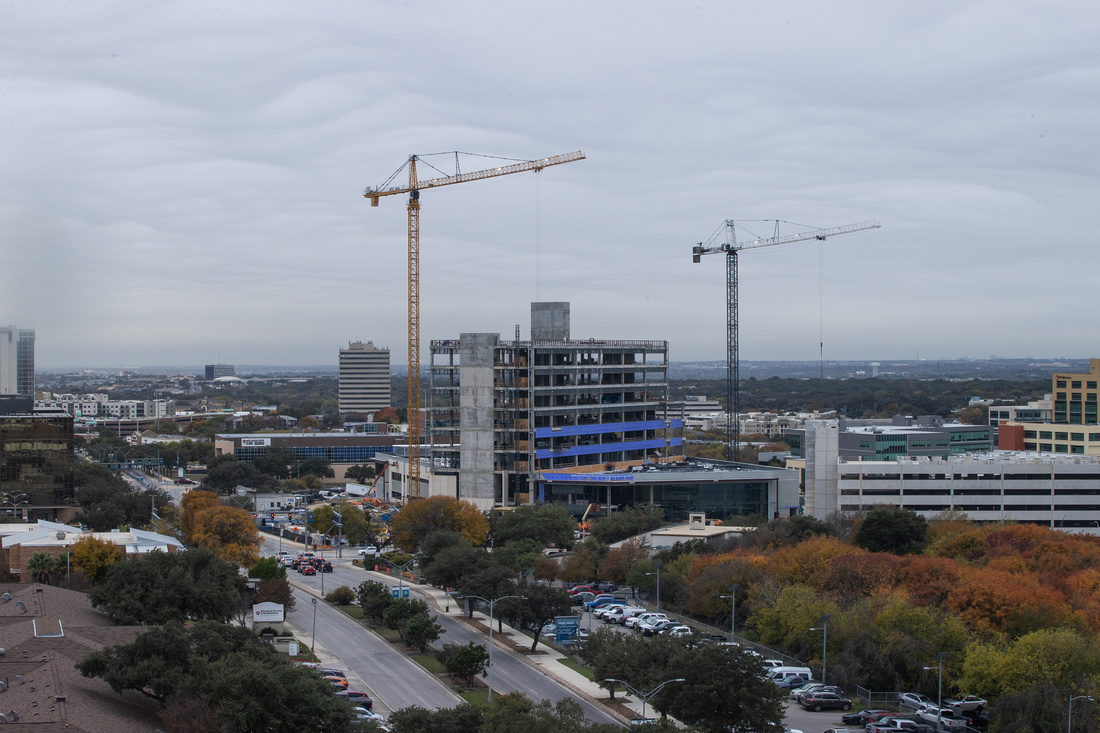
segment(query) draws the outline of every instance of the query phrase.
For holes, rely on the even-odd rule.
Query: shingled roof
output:
[[[76,663],[92,652],[108,646],[130,642],[148,627],[117,627],[107,616],[92,609],[85,594],[43,584],[0,584],[0,681],[6,689],[0,691],[0,711],[9,725],[33,725],[36,732],[73,731],[124,733],[144,733],[155,729],[160,704],[132,690],[117,695],[103,680],[83,677],[75,668]]]

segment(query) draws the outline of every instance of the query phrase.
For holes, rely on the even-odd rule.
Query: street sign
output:
[[[561,616],[555,618],[556,627],[555,636],[555,642],[559,644],[568,644],[573,643],[576,639],[579,623],[579,616]]]
[[[396,599],[400,597],[406,598],[410,598],[410,589],[407,587],[401,586],[403,587],[392,586],[391,591],[392,597]],[[401,594],[399,597],[399,591]]]

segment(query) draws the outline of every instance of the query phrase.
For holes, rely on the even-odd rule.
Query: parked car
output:
[[[604,620],[610,623],[622,624],[625,619],[630,615],[645,612],[645,607],[629,606],[624,606],[604,614]]]
[[[581,606],[595,598],[597,595],[589,591],[583,591],[573,595],[572,600],[573,605],[577,606]]]
[[[665,630],[670,629],[675,626],[681,625],[679,621],[667,618],[654,621],[653,623],[644,622],[639,626],[644,636],[654,636]]]
[[[669,628],[663,629],[660,633],[669,635],[667,636],[677,637],[692,636],[695,632],[691,627],[680,624]]]
[[[615,603],[616,599],[610,594],[601,594],[584,604],[585,607],[591,611],[593,611],[601,607]]]
[[[843,715],[841,719],[845,725],[850,725],[863,726],[872,721],[874,714],[884,714],[890,711],[882,710],[863,710],[865,711],[854,712]]]
[[[945,707],[940,708],[930,704],[917,714],[925,721],[941,728],[945,728],[951,730],[961,730],[965,729],[967,725],[967,721],[961,712],[956,713],[954,709]]]
[[[969,695],[961,699],[944,699],[943,706],[959,711],[975,711],[983,709],[986,705],[987,701],[974,695]]]
[[[817,712],[826,709],[839,709],[845,711],[850,710],[852,705],[851,700],[836,693],[824,692],[819,692],[804,696],[801,704],[804,708]]]
[[[804,698],[808,695],[820,692],[826,692],[843,695],[843,691],[840,687],[825,685],[821,683],[813,683],[803,686],[792,691],[792,695],[797,702],[801,703]]]
[[[579,593],[585,592],[594,593],[592,586],[588,585],[577,585],[567,591],[570,595],[575,595]]]
[[[793,675],[781,678],[771,678],[774,683],[781,689],[793,689],[804,685],[810,681],[810,675]]]
[[[906,718],[895,717],[884,722],[882,721],[868,724],[864,729],[869,733],[937,733],[937,729],[933,726]]]
[[[319,673],[324,676],[337,676],[342,678],[346,678],[346,674],[345,671],[334,668],[318,668]]]
[[[369,712],[373,707],[373,702],[368,693],[356,690],[343,690],[335,693],[336,697],[342,697],[347,698],[354,702],[356,706],[360,706],[365,707]]]
[[[333,686],[342,690],[346,690],[349,685],[347,680],[341,676],[329,675],[325,675],[323,678]]]
[[[646,612],[628,617],[624,620],[623,625],[632,628],[637,628],[640,623],[655,617],[666,618],[665,614],[658,612]]]
[[[593,613],[594,618],[606,620],[607,616],[611,613],[620,610],[624,607],[623,604],[616,603],[613,603],[597,608]]]
[[[934,701],[923,694],[908,692],[902,694],[899,698],[899,705],[918,711],[922,710],[930,705],[934,705]]]

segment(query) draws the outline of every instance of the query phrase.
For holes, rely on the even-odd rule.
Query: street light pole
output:
[[[937,709],[942,710],[942,661],[950,652],[941,652],[936,656],[934,661],[937,661],[937,667],[925,667],[922,669],[929,671],[936,668],[938,672],[938,690]]]
[[[489,651],[488,674],[488,701],[491,702],[493,689],[492,682],[493,630],[494,609],[496,601],[508,599],[526,599],[526,596],[512,595],[495,598],[490,600],[480,596],[471,595],[464,597],[479,599],[489,604]]]
[[[811,631],[823,630],[823,643],[822,666],[822,683],[826,684],[826,671],[827,649],[827,623],[831,615],[826,613],[818,622],[822,624],[821,628],[815,627],[811,627]]]
[[[642,719],[646,720],[646,708],[647,702],[667,684],[685,682],[685,678],[677,678],[665,681],[647,693],[643,694],[627,683],[621,680],[615,679],[605,679],[606,682],[621,684],[642,701]]]
[[[311,600],[313,607],[313,625],[311,643],[311,662],[315,661],[315,641],[316,623],[317,601],[316,597],[312,597]]]
[[[1079,695],[1081,696],[1070,697],[1068,708],[1067,729],[1067,733],[1072,733],[1072,706],[1074,701],[1081,699],[1085,699],[1093,702],[1093,697],[1086,695]]]
[[[656,600],[657,610],[660,611],[660,574],[661,562],[658,561],[653,563],[654,572],[645,573],[647,576],[656,575]]]
[[[736,601],[735,592],[740,587],[741,583],[736,583],[729,588],[730,596],[719,596],[720,599],[727,599],[731,600],[731,632],[730,641],[733,642],[735,634],[735,623]]]

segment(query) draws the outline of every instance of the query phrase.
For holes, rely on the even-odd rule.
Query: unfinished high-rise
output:
[[[666,421],[664,413],[668,397],[668,341],[571,339],[568,302],[544,302],[531,304],[531,340],[506,341],[491,333],[463,333],[459,339],[431,341],[429,450],[434,473],[458,473],[458,495],[484,508],[536,501],[538,471],[606,467],[610,462],[639,461],[680,451],[680,420]]]

